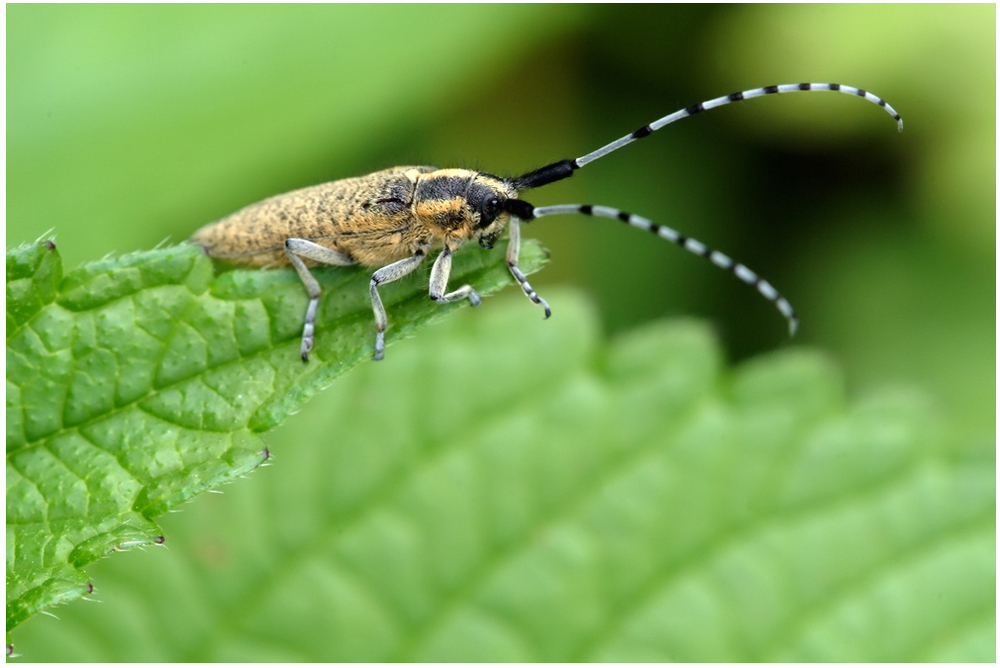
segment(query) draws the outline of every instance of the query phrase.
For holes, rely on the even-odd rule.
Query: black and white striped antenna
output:
[[[834,91],[861,97],[884,108],[896,121],[899,132],[903,130],[903,122],[899,114],[883,99],[867,91],[855,87],[838,84],[816,83],[801,83],[778,85],[752,89],[715,98],[677,111],[661,118],[590,153],[575,159],[556,162],[513,179],[512,183],[518,191],[540,187],[571,176],[574,171],[662,128],[674,122],[695,114],[735,102],[773,94],[808,91]]]
[[[899,132],[903,130],[903,122],[899,114],[883,99],[865,90],[845,85],[821,83],[802,83],[771,86],[752,89],[712,99],[667,115],[590,153],[575,159],[559,161],[510,180],[510,184],[518,191],[536,188],[570,177],[574,171],[674,122],[698,113],[735,102],[773,94],[806,91],[835,91],[861,97],[880,106],[896,120]],[[717,266],[731,272],[740,280],[754,287],[760,294],[773,303],[787,320],[790,334],[794,335],[798,326],[798,319],[790,302],[768,282],[744,265],[692,238],[681,234],[669,227],[657,224],[647,219],[610,207],[574,204],[536,207],[520,199],[511,199],[504,203],[504,209],[521,220],[528,221],[546,216],[562,214],[578,214],[615,219],[648,231],[710,261]],[[515,274],[527,294],[535,301],[544,305],[547,318],[550,312],[544,300],[536,299],[527,282]]]
[[[694,254],[704,257],[720,268],[731,272],[740,280],[754,287],[760,294],[773,303],[787,320],[790,335],[794,336],[798,327],[798,318],[790,302],[766,280],[744,265],[692,238],[686,236],[667,226],[657,224],[648,219],[613,208],[601,206],[571,204],[531,208],[529,220],[546,216],[565,214],[577,214],[616,219],[672,242]]]

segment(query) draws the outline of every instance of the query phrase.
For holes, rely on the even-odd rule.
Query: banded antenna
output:
[[[677,111],[661,118],[592,152],[573,160],[565,160],[551,164],[515,178],[511,182],[518,191],[540,187],[569,177],[576,170],[664,127],[676,121],[701,112],[735,102],[773,94],[807,91],[834,91],[861,97],[884,108],[897,122],[898,131],[903,131],[903,122],[900,116],[885,100],[863,89],[839,84],[817,83],[802,83],[778,85],[752,89],[712,99]]]
[[[731,272],[740,280],[754,287],[760,294],[773,303],[786,319],[790,336],[794,336],[798,327],[798,318],[790,302],[768,282],[744,265],[692,238],[683,235],[670,227],[657,224],[645,218],[612,208],[601,206],[571,204],[539,207],[532,208],[528,217],[522,219],[529,220],[552,215],[567,214],[580,214],[619,220],[630,225],[647,231],[675,244],[696,255],[706,258],[718,267]]]
[[[790,335],[794,335],[798,326],[798,318],[789,301],[768,282],[744,265],[692,238],[681,234],[672,228],[654,223],[648,219],[609,207],[573,204],[536,207],[521,199],[510,199],[503,203],[504,209],[520,220],[527,221],[551,215],[576,214],[616,219],[654,234],[710,261],[717,266],[732,273],[740,280],[754,287],[763,297],[772,302],[787,320]],[[803,83],[763,87],[722,96],[672,113],[577,159],[556,162],[509,181],[518,191],[540,187],[569,177],[576,170],[672,123],[697,113],[739,101],[773,94],[804,91],[836,91],[861,97],[882,107],[897,121],[898,130],[902,132],[903,122],[899,114],[883,99],[862,89],[838,84],[814,83]],[[543,305],[548,318],[550,311],[544,301],[536,297],[524,278],[515,273],[522,287],[532,300]],[[512,232],[517,229],[517,221],[512,220]]]

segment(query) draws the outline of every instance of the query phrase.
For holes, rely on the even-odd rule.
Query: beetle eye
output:
[[[501,209],[501,205],[498,198],[493,197],[483,201],[481,207],[479,227],[486,227],[493,223],[494,220]]]

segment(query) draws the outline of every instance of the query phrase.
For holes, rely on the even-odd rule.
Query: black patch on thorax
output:
[[[417,185],[415,196],[418,201],[440,200],[438,201],[449,200],[459,197],[465,197],[470,181],[470,177],[446,176],[440,176],[429,178],[422,178]]]

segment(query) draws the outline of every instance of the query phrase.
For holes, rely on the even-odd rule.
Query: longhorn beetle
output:
[[[547,319],[551,314],[548,303],[535,292],[518,266],[520,222],[558,214],[579,214],[616,219],[664,238],[732,273],[773,303],[786,319],[793,336],[798,322],[793,306],[772,285],[744,265],[668,227],[614,208],[577,204],[535,207],[519,197],[519,193],[567,178],[577,170],[682,118],[730,103],[771,94],[801,91],[838,91],[863,98],[884,108],[903,129],[901,116],[881,98],[859,88],[837,84],[801,83],[752,89],[709,100],[667,115],[582,157],[555,162],[518,177],[503,178],[476,171],[425,166],[395,167],[360,177],[344,179],[289,192],[249,206],[196,232],[192,238],[208,255],[238,264],[257,266],[293,266],[309,295],[301,343],[301,359],[306,362],[314,340],[314,329],[321,288],[307,267],[319,264],[342,266],[356,264],[377,268],[371,277],[370,290],[376,329],[374,360],[383,359],[387,316],[377,287],[413,272],[433,249],[441,248],[430,273],[429,294],[438,304],[467,299],[474,307],[482,301],[470,284],[447,292],[453,252],[473,238],[485,249],[491,249],[507,225],[510,229],[506,260],[510,271],[529,299],[543,308]]]

